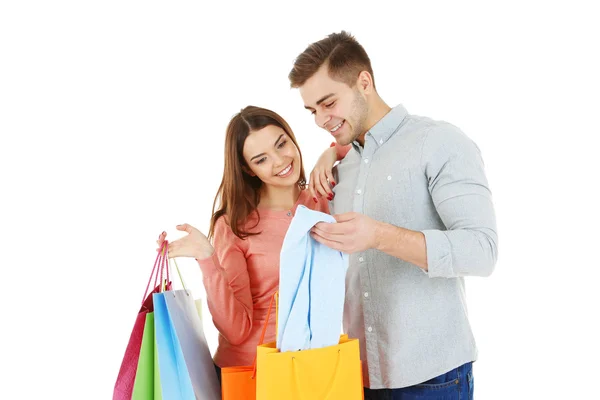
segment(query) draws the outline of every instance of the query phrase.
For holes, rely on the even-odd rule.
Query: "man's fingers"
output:
[[[321,243],[330,248],[338,251],[342,251],[342,244],[339,242],[333,241],[321,236],[317,233],[311,232],[311,237],[313,237],[317,242]]]
[[[342,235],[346,233],[346,228],[343,224],[335,223],[319,222],[314,226],[312,230],[318,232],[322,235]]]
[[[354,212],[347,212],[349,213],[337,214],[333,216],[338,223],[341,223],[350,221],[354,219],[355,219],[356,215]]]

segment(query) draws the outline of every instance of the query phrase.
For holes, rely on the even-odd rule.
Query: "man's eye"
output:
[[[335,101],[326,105],[327,108],[331,108],[335,103]]]

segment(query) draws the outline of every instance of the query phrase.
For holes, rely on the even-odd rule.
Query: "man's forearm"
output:
[[[376,249],[407,262],[409,262],[427,271],[427,253],[425,237],[422,232],[414,231],[381,222],[378,222],[376,233]]]

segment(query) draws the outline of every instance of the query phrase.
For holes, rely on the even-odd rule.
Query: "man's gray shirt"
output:
[[[410,114],[399,104],[366,133],[364,148],[355,141],[351,150],[335,169],[337,184],[331,212],[338,214],[354,211],[396,226],[422,232],[426,239],[428,271],[377,250],[371,249],[351,255],[346,278],[346,293],[344,315],[344,331],[360,341],[365,386],[373,389],[406,387],[423,382],[477,358],[477,349],[467,316],[464,275],[488,276],[493,271],[497,257],[497,238],[494,208],[479,148],[454,125]]]

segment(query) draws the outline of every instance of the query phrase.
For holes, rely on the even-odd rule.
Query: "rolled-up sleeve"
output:
[[[443,124],[430,129],[423,143],[421,164],[428,181],[428,186],[434,206],[446,229],[442,230],[421,230],[425,237],[427,252],[427,272],[430,277],[489,276],[493,271],[497,260],[498,250],[498,240],[495,213],[492,201],[492,196],[484,170],[484,164],[477,145],[457,128],[449,124]]]

